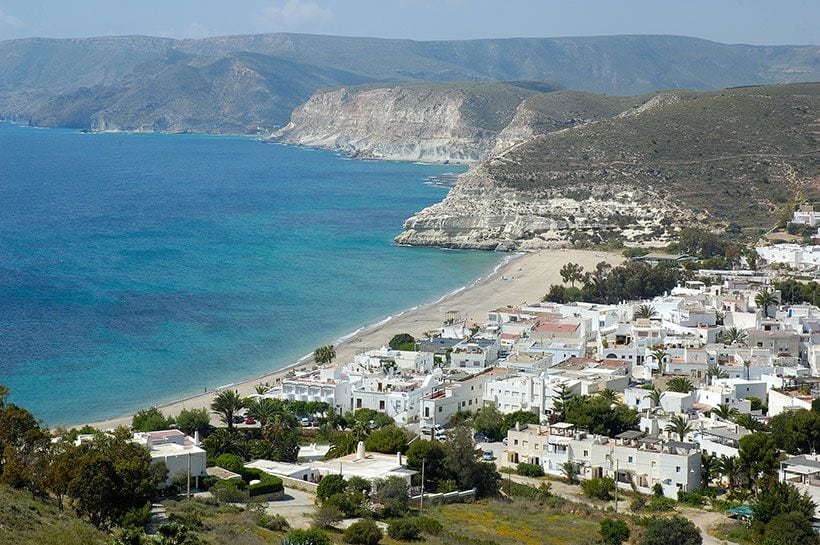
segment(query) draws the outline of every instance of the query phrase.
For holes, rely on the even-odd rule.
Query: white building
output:
[[[820,454],[806,455],[792,457],[780,462],[779,477],[780,481],[790,483],[797,487],[799,491],[807,493],[816,505],[815,510],[814,519],[820,519]]]
[[[486,381],[510,374],[515,372],[508,369],[498,368],[490,368],[474,374],[459,373],[447,378],[420,401],[420,423],[427,425],[446,425],[450,418],[458,411],[467,412],[472,412],[482,407]]]
[[[352,384],[360,379],[361,375],[350,375],[341,367],[335,366],[304,373],[298,373],[294,377],[282,379],[281,384],[265,393],[263,397],[267,397],[293,401],[318,402],[326,403],[340,413],[352,410]]]
[[[456,345],[451,354],[450,368],[457,369],[467,372],[477,372],[495,364],[498,359],[500,345],[498,339],[488,339],[474,338],[463,342]]]
[[[408,374],[387,376],[381,373],[364,377],[352,386],[352,411],[364,408],[371,409],[381,412],[391,417],[401,426],[415,420],[418,414],[421,399],[432,392],[442,381],[442,373],[438,371],[434,373],[424,375],[418,374]]]
[[[174,478],[188,475],[190,470],[192,488],[198,487],[199,479],[207,476],[206,469],[206,451],[199,446],[198,432],[194,438],[185,435],[181,430],[164,430],[144,433],[134,433],[134,442],[145,446],[149,449],[152,463],[164,462],[168,470],[168,478],[165,484],[171,484]]]
[[[766,263],[770,264],[775,263],[785,264],[798,269],[805,270],[816,269],[820,264],[820,245],[778,244],[770,246],[761,246],[756,248],[759,258]]]

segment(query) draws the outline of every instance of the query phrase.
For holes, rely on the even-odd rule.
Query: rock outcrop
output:
[[[546,84],[489,84],[440,84],[406,85],[377,88],[345,88],[315,93],[308,101],[293,112],[291,122],[271,135],[271,140],[283,143],[341,151],[356,156],[395,160],[431,162],[475,162],[484,157],[494,146],[498,133],[509,124],[520,101],[544,88]]]

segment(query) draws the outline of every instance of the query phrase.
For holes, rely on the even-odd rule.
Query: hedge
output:
[[[241,474],[244,482],[248,483],[253,480],[259,480],[260,482],[247,487],[250,497],[277,493],[283,491],[284,487],[282,479],[264,472],[255,468],[242,468]]]

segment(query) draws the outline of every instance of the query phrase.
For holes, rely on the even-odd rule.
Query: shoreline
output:
[[[552,283],[561,283],[559,269],[568,262],[578,263],[588,270],[593,269],[598,262],[605,260],[615,265],[625,260],[621,255],[600,251],[564,250],[543,250],[527,253],[509,253],[490,272],[463,286],[432,301],[410,307],[371,324],[366,324],[332,341],[337,353],[335,364],[351,363],[356,353],[384,346],[394,334],[406,332],[417,337],[423,333],[441,327],[446,312],[456,310],[468,319],[484,323],[487,311],[506,305],[518,305],[528,301],[540,301]],[[176,399],[162,404],[146,405],[156,407],[167,416],[175,416],[183,409],[208,409],[215,394],[226,389],[235,389],[244,397],[255,393],[255,386],[261,383],[275,385],[292,372],[315,368],[311,353],[282,367],[260,375],[225,384],[216,389]],[[105,430],[122,425],[130,426],[133,412],[87,424]],[[211,413],[212,423],[218,423],[217,418]]]

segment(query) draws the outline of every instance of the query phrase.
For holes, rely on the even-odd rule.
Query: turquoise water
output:
[[[11,388],[13,401],[28,408],[50,425],[79,423],[114,416],[268,372],[298,359],[317,346],[408,307],[435,299],[490,271],[500,260],[499,254],[398,247],[391,243],[406,216],[443,198],[446,190],[425,183],[430,177],[456,171],[459,167],[349,160],[332,153],[265,144],[244,137],[90,134],[61,130],[42,130],[0,124],[0,381]]]

